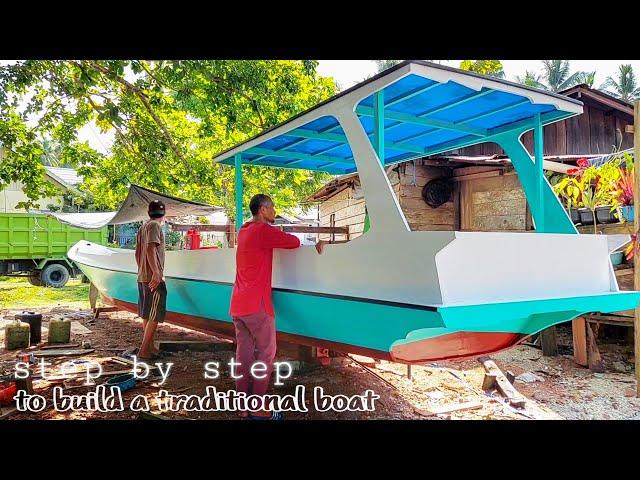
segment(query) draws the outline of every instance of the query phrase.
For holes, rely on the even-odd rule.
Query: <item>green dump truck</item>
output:
[[[103,245],[107,243],[108,233],[106,226],[98,230],[81,229],[62,223],[55,218],[44,214],[24,213],[0,213],[0,275],[27,276],[31,284],[60,288],[64,286],[70,277],[74,277],[81,272],[66,255],[71,246],[81,240],[86,240]]]

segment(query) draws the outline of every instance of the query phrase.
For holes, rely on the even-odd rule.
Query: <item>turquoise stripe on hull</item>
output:
[[[276,329],[281,332],[389,352],[394,341],[405,338],[412,330],[440,328],[444,326],[438,312],[319,296],[279,291],[273,291],[273,300],[276,316]],[[167,278],[167,310],[177,313],[230,322],[229,309],[232,286],[218,283]],[[101,292],[105,292],[114,299],[136,304],[138,299],[136,276],[130,273],[117,272],[81,265],[83,271]]]
[[[522,335],[531,335],[551,326],[592,311],[613,312],[635,308],[640,298],[639,292],[614,292],[601,295],[456,306],[440,307],[435,311],[293,292],[274,290],[273,299],[276,315],[276,328],[280,332],[386,352],[391,352],[393,347],[436,338],[460,332],[481,333],[514,333]],[[232,323],[228,312],[232,288],[230,284],[171,278],[167,278],[167,311]],[[99,290],[117,300],[137,304],[136,274],[113,271],[81,265],[83,271]]]

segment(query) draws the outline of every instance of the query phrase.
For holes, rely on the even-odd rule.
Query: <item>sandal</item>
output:
[[[284,419],[284,416],[282,412],[277,411],[273,411],[271,415],[272,416],[261,416],[249,415],[248,418],[250,420],[262,421],[273,420],[280,421]]]

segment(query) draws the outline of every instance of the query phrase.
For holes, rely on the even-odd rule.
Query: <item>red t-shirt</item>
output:
[[[236,277],[231,298],[230,315],[235,317],[253,314],[260,311],[262,301],[264,301],[265,310],[270,316],[275,316],[271,296],[273,248],[294,249],[300,247],[300,240],[294,235],[286,233],[266,223],[250,221],[244,224],[239,231],[236,258]]]

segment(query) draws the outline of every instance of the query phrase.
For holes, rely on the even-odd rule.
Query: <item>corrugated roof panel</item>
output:
[[[544,125],[574,115],[581,111],[581,103],[567,97],[463,71],[424,62],[405,62],[330,99],[291,120],[217,156],[214,160],[233,166],[233,153],[242,153],[244,162],[249,164],[348,173],[355,170],[350,147],[344,143],[344,134],[336,118],[326,114],[333,102],[339,102],[341,98],[350,93],[357,95],[358,90],[373,81],[381,81],[392,72],[407,71],[403,76],[387,83],[384,87],[385,163],[394,163],[400,160],[422,156],[430,149],[444,148],[448,150],[483,142],[495,128],[508,129],[510,125],[520,129],[519,121],[533,118],[539,112]],[[374,135],[373,101],[375,94],[369,94],[358,103],[356,110],[360,122],[373,145]],[[321,107],[323,112],[313,119],[313,111]],[[310,121],[302,122],[298,119],[304,115]],[[289,130],[284,130],[288,124],[292,125]],[[280,134],[272,133],[277,128]]]

